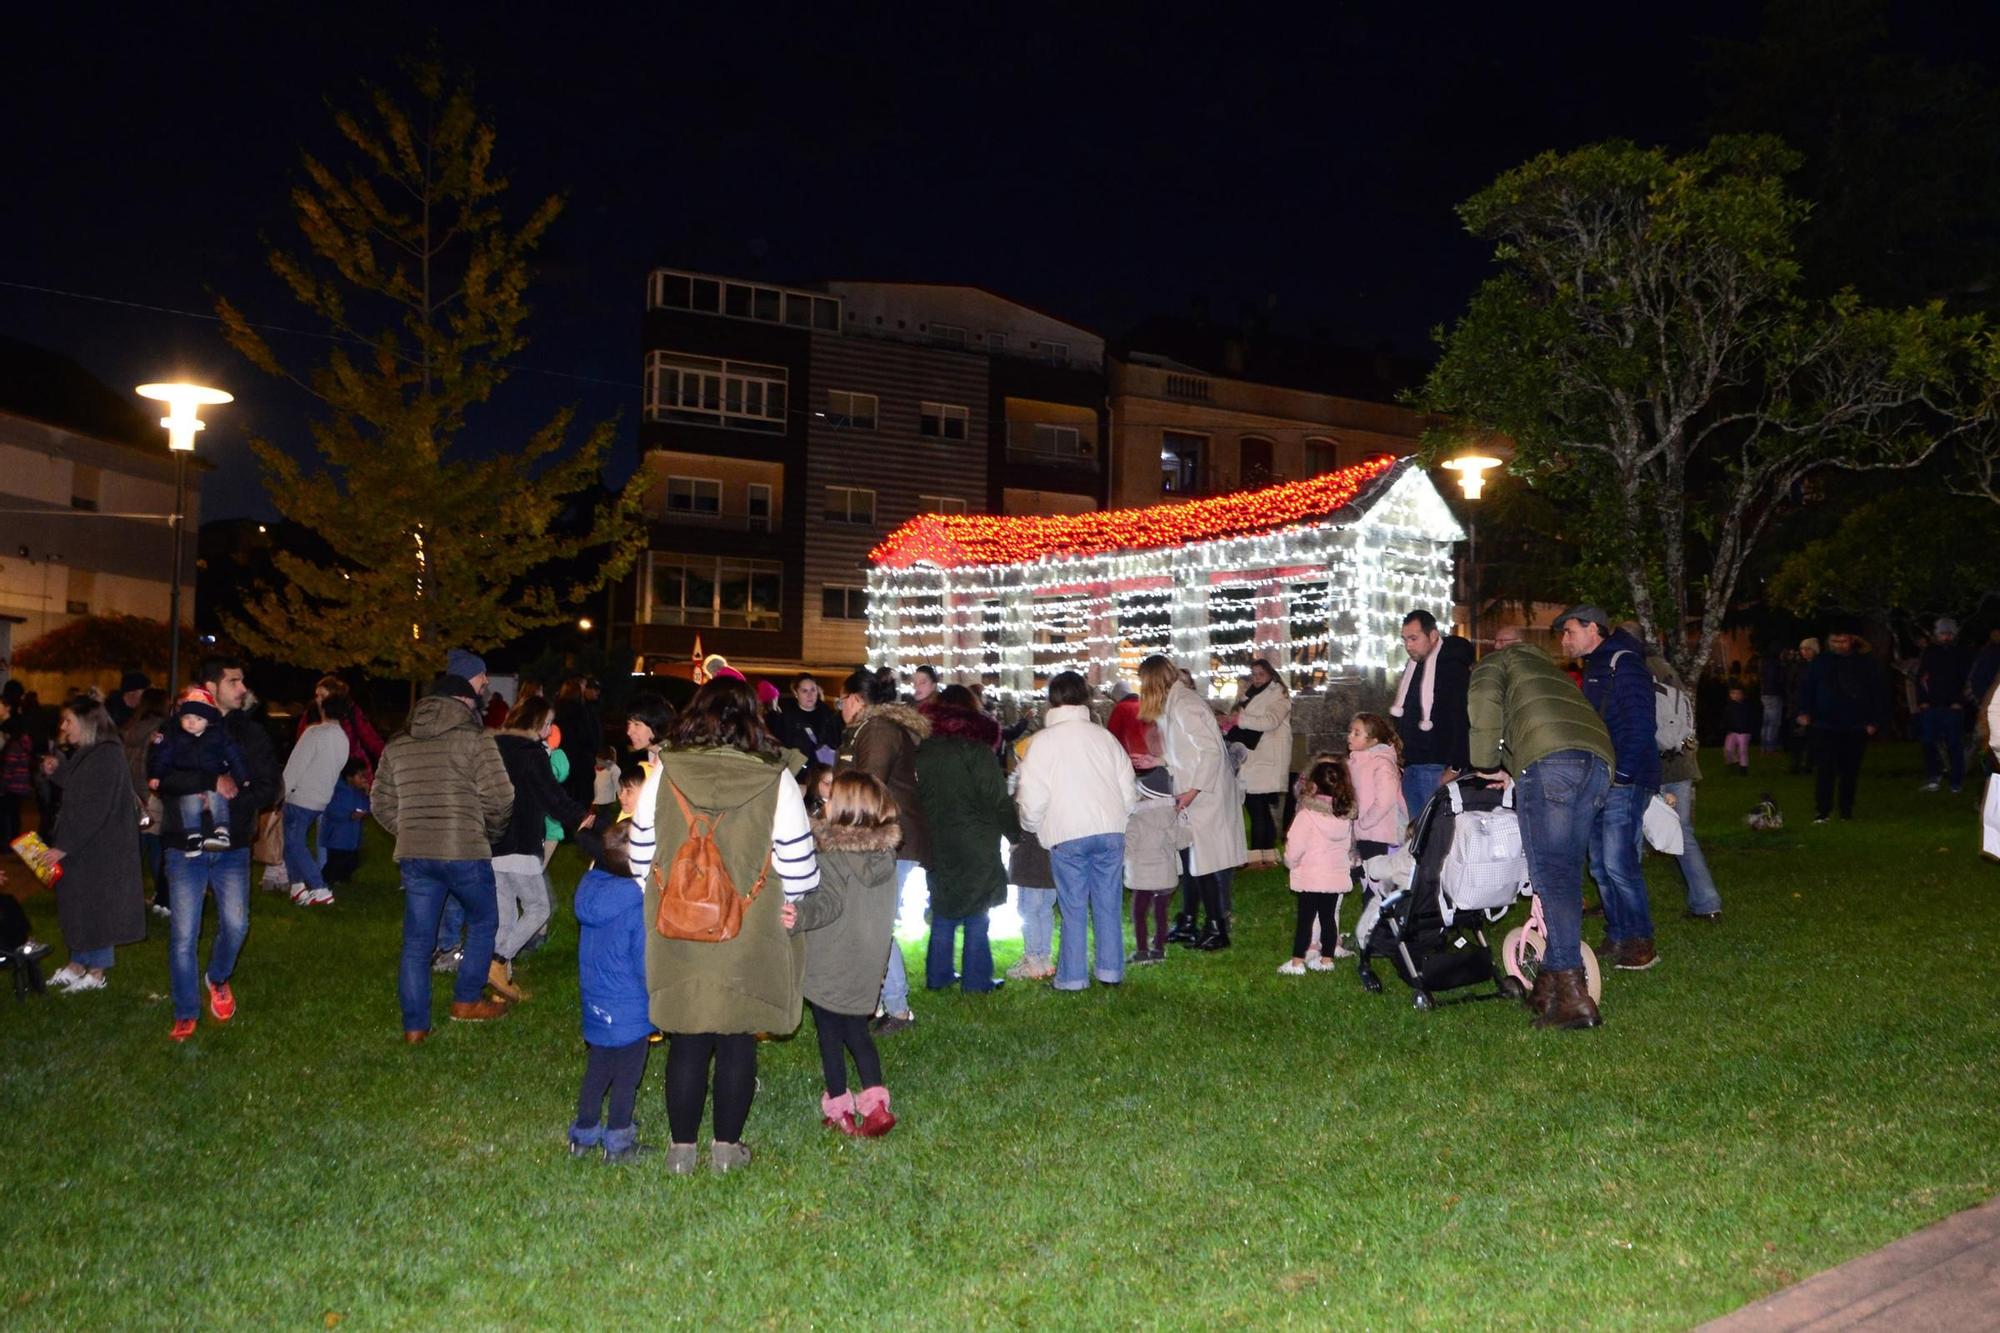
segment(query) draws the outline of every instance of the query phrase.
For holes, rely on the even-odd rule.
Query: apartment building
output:
[[[920,513],[1064,513],[1101,506],[1109,481],[1100,443],[1108,438],[1101,337],[978,288],[932,284],[832,282],[808,289],[664,268],[650,275],[644,328],[645,394],[639,444],[650,547],[615,604],[616,630],[628,633],[643,670],[688,660],[696,641],[752,671],[846,670],[866,654],[866,553],[889,531]]]

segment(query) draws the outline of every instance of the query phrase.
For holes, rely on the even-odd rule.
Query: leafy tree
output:
[[[1785,609],[1805,617],[1830,608],[1842,608],[1913,628],[1926,628],[1940,615],[1965,616],[2000,598],[2000,567],[1992,554],[2000,549],[2000,508],[1984,501],[1929,489],[1903,488],[1883,494],[1846,512],[1835,530],[1789,554],[1765,584],[1766,597]]]
[[[1984,407],[1975,367],[1992,340],[1976,317],[1948,317],[1938,305],[1896,310],[1869,308],[1848,292],[1822,302],[1803,297],[1793,238],[1807,211],[1782,183],[1797,157],[1771,137],[1721,137],[1685,156],[1617,141],[1541,156],[1504,174],[1459,209],[1469,231],[1493,243],[1497,272],[1482,284],[1454,328],[1439,334],[1444,353],[1418,396],[1421,406],[1459,422],[1431,440],[1439,450],[1461,429],[1511,435],[1517,450],[1512,466],[1574,514],[1585,565],[1618,569],[1627,603],[1649,636],[1670,628],[1668,652],[1686,679],[1700,675],[1722,630],[1745,563],[1770,523],[1816,469],[1907,467],[1980,424]]]
[[[78,672],[137,666],[163,672],[169,658],[170,630],[166,622],[122,613],[81,617],[49,631],[20,647],[14,654],[14,665],[25,670]],[[191,665],[190,637],[183,641],[185,665]]]
[[[308,388],[326,410],[311,424],[315,458],[304,465],[266,440],[255,444],[270,495],[284,516],[314,530],[333,550],[331,561],[280,550],[274,559],[283,582],[259,589],[229,630],[253,652],[315,668],[357,666],[413,682],[436,670],[449,646],[490,647],[575,614],[571,607],[630,567],[639,539],[636,493],[600,510],[585,532],[555,523],[566,497],[596,482],[614,430],[605,422],[564,457],[573,413],[567,409],[522,441],[468,440],[468,418],[505,381],[508,360],[524,346],[529,259],[560,212],[562,199],[550,196],[513,224],[501,211],[507,181],[494,174],[495,131],[480,119],[468,89],[426,66],[413,71],[414,110],[405,110],[385,89],[370,90],[367,112],[333,117],[352,159],[341,168],[308,154],[292,200],[306,252],[273,251],[268,263],[292,294],[338,340],[323,364],[303,372],[287,367],[233,304],[217,302],[231,344],[257,366]],[[590,575],[559,587],[549,569],[581,560]]]

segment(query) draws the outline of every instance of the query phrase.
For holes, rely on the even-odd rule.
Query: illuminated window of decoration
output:
[[[1030,622],[1033,626],[1031,649],[1032,680],[1035,690],[1043,690],[1053,676],[1067,670],[1085,671],[1087,666],[1079,654],[1090,627],[1078,598],[1071,595],[1033,598]]]
[[[649,419],[778,431],[785,429],[788,394],[788,372],[784,367],[695,356],[656,350],[647,356],[646,410]]]
[[[827,486],[824,514],[826,521],[870,526],[875,522],[876,494],[875,490],[838,486]]]
[[[1325,580],[1292,585],[1288,618],[1289,647],[1286,654],[1288,685],[1293,689],[1316,688],[1324,684],[1327,676],[1326,666],[1330,649],[1331,585]]]
[[[1215,585],[1209,589],[1207,637],[1210,671],[1218,681],[1237,678],[1244,672],[1255,655],[1254,643],[1257,617],[1257,588],[1246,584]]]
[[[925,401],[920,404],[920,434],[925,437],[938,438],[950,441],[965,441],[969,436],[969,409],[963,406]]]

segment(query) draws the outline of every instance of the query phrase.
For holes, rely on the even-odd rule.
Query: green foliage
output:
[[[508,183],[494,173],[495,131],[480,120],[468,89],[427,68],[413,74],[414,112],[383,89],[370,91],[368,115],[335,114],[351,162],[339,168],[308,154],[291,199],[307,253],[273,252],[269,262],[296,300],[340,339],[323,364],[302,374],[287,367],[241,312],[226,300],[217,303],[231,343],[260,369],[301,382],[326,408],[312,424],[315,458],[303,465],[267,440],[255,444],[269,493],[283,515],[314,530],[335,552],[326,564],[280,550],[274,560],[284,583],[260,589],[232,630],[252,652],[316,668],[355,666],[413,681],[436,671],[448,646],[491,647],[573,615],[576,603],[628,569],[640,542],[636,493],[598,512],[581,532],[558,524],[566,498],[596,483],[613,436],[611,422],[592,428],[579,448],[567,447],[573,413],[565,410],[521,442],[464,441],[473,414],[505,382],[508,359],[525,346],[529,260],[563,206],[552,196],[511,225],[499,204]],[[590,576],[559,587],[548,569],[593,553]]]
[[[1539,157],[1503,175],[1460,208],[1469,231],[1492,242],[1496,271],[1473,296],[1462,319],[1438,335],[1444,350],[1417,403],[1453,421],[1429,442],[1435,454],[1468,434],[1510,436],[1514,470],[1548,492],[1573,520],[1582,569],[1618,569],[1627,603],[1649,635],[1665,634],[1676,666],[1689,679],[1700,673],[1725,622],[1745,561],[1805,476],[1820,468],[1904,467],[1925,459],[1943,440],[1974,436],[1993,415],[1991,335],[1977,319],[1949,317],[1939,304],[1896,310],[1869,308],[1848,292],[1819,303],[1803,297],[1794,240],[1808,210],[1783,184],[1799,158],[1771,137],[1725,135],[1686,155],[1616,141]]]
[[[163,672],[169,658],[170,636],[168,623],[132,615],[114,614],[82,617],[53,629],[15,650],[13,664],[23,670],[80,672],[137,667]],[[183,657],[191,657],[195,635],[183,635]]]
[[[2000,566],[1993,554],[2000,549],[2000,507],[1982,499],[1908,487],[1886,492],[1844,514],[1836,531],[1787,556],[1765,586],[1769,599],[1801,617],[1836,608],[1923,627],[1940,615],[1964,616],[2000,593]]]

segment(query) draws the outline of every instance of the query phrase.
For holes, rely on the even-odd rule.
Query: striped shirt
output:
[[[772,866],[780,876],[786,898],[793,901],[819,888],[819,873],[809,817],[797,782],[788,779],[779,781],[772,833]],[[654,826],[662,769],[658,763],[648,764],[646,781],[632,819],[628,839],[628,855],[635,877],[643,885],[656,856],[657,838]]]

